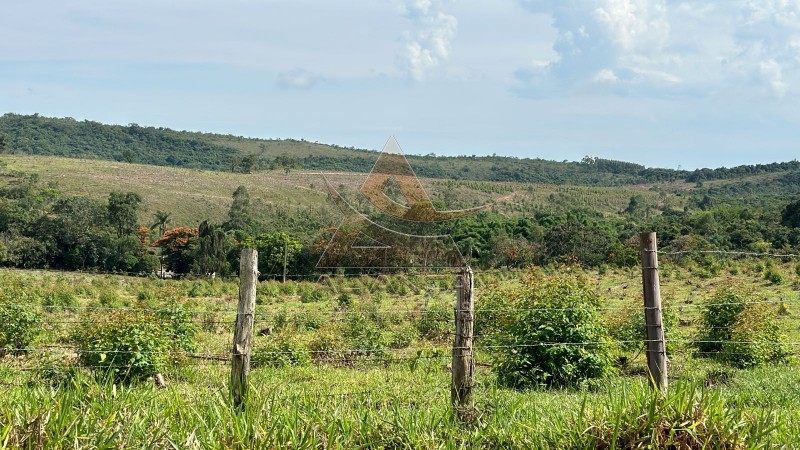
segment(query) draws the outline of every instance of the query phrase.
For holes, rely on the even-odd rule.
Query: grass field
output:
[[[324,210],[330,215],[339,214],[328,201],[323,178],[321,173],[277,170],[246,174],[176,168],[109,161],[36,156],[3,155],[0,160],[8,165],[6,170],[37,174],[42,182],[55,184],[65,195],[85,195],[104,201],[112,191],[138,192],[144,199],[140,220],[149,224],[154,212],[160,210],[171,213],[173,225],[195,226],[206,218],[217,223],[224,221],[231,202],[232,194],[240,184],[248,188],[256,216],[267,215],[278,209],[291,212],[303,209]],[[466,208],[493,203],[496,211],[510,215],[528,214],[537,209],[566,210],[582,207],[595,209],[609,215],[617,215],[627,207],[632,196],[641,195],[643,205],[652,207],[665,206],[682,209],[686,199],[682,194],[684,186],[680,184],[657,186],[599,187],[519,183],[504,183],[423,179],[423,186],[433,199],[442,201],[448,209]],[[366,173],[336,173],[325,175],[335,187],[354,192],[365,181]],[[330,227],[339,223],[334,218]]]
[[[691,347],[681,341],[695,338],[699,323],[699,306],[720,288],[736,283],[756,291],[759,299],[770,301],[788,343],[800,342],[800,282],[796,262],[725,258],[716,262],[718,268],[711,272],[702,264],[680,267],[664,260],[661,271],[663,304],[680,319],[676,328],[666,330],[670,356],[670,386],[666,399],[652,394],[644,374],[644,358],[641,350],[623,351],[616,375],[585,388],[517,391],[497,387],[490,354],[480,349],[477,354],[476,416],[469,425],[454,422],[449,404],[452,276],[432,275],[380,278],[333,278],[318,282],[260,283],[259,288],[250,400],[242,412],[231,408],[228,393],[229,363],[202,355],[223,355],[230,350],[237,285],[233,282],[194,280],[171,281],[104,275],[34,271],[0,271],[3,288],[22,285],[41,316],[41,332],[29,347],[48,351],[10,352],[0,362],[0,443],[7,448],[646,448],[648,442],[672,443],[674,448],[791,448],[800,445],[799,375],[794,356],[785,364],[749,369],[735,369],[711,359],[694,357]],[[75,364],[70,336],[84,315],[100,319],[106,310],[158,307],[163,296],[176,297],[183,308],[197,312],[196,358],[181,358],[165,367],[166,389],[157,389],[151,382],[115,383]],[[585,272],[603,298],[604,320],[611,326],[618,317],[641,307],[641,272],[634,268]],[[301,353],[322,344],[350,338],[354,330],[362,330],[344,345],[362,349],[381,341],[382,351],[358,354],[336,350],[336,358],[286,359],[281,355]],[[476,274],[476,321],[480,322],[482,296],[497,286],[516,283],[516,274],[502,271]],[[779,284],[765,279],[767,269],[782,274]],[[427,321],[420,311],[434,311],[441,320]]]

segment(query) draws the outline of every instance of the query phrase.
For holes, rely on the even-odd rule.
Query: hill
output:
[[[308,142],[303,140],[275,140],[196,132],[177,131],[166,128],[130,124],[126,126],[104,124],[92,121],[7,113],[0,117],[0,135],[4,140],[6,153],[135,162],[144,164],[225,171],[251,172],[272,168],[354,172],[369,172],[377,157],[375,151]],[[565,183],[588,186],[610,186],[652,183],[685,182],[697,183],[710,180],[740,178],[762,174],[800,172],[800,162],[790,162],[687,171],[646,167],[633,163],[587,157],[579,162],[560,162],[537,159],[494,156],[466,156],[448,157],[431,155],[407,155],[418,176],[454,180],[537,183]]]

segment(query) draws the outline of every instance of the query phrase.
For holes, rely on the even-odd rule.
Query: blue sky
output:
[[[96,0],[54,1],[7,2],[0,17],[0,112],[35,113],[124,124],[130,123],[267,138],[296,138],[380,150],[389,135],[395,135],[407,154],[492,154],[578,161],[585,155],[624,160],[652,166],[686,169],[793,160],[800,152],[800,0],[679,1],[675,0],[344,0],[217,1],[193,0],[114,2]]]

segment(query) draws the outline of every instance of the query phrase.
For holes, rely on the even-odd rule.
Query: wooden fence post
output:
[[[254,315],[256,295],[256,286],[259,274],[257,268],[258,254],[256,250],[245,248],[240,255],[240,270],[239,275],[240,281],[236,323],[233,341],[231,377],[231,392],[234,405],[238,408],[242,407],[247,396],[250,359],[254,322]]]
[[[469,422],[473,416],[473,379],[474,369],[473,346],[474,313],[473,292],[473,274],[470,268],[466,266],[456,278],[456,291],[455,318],[456,330],[452,355],[452,375],[451,400],[459,422]]]
[[[659,274],[658,270],[657,241],[655,232],[645,232],[640,234],[641,254],[645,315],[648,370],[653,387],[666,392],[668,379],[667,373],[666,352],[662,315]]]

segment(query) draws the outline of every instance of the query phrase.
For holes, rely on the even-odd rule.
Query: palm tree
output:
[[[158,227],[159,231],[159,237],[163,236],[165,230],[167,225],[170,221],[171,217],[170,213],[158,210],[153,214],[154,222],[151,226],[151,228]]]
[[[162,237],[171,218],[171,214],[164,211],[158,210],[153,214],[154,222],[151,226],[151,228],[158,227],[159,231],[159,238]],[[163,260],[163,251],[160,251],[159,253],[160,269],[159,277],[164,277]]]

